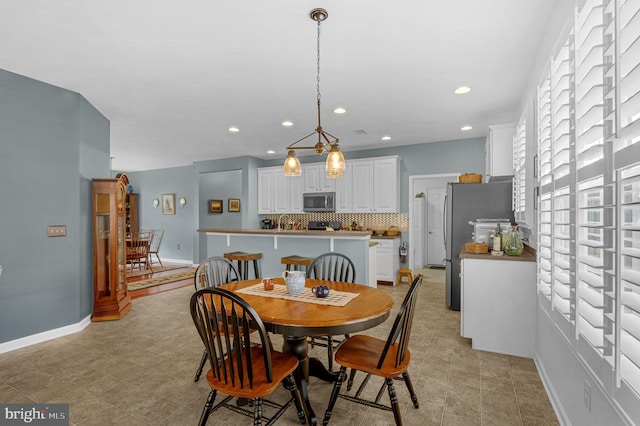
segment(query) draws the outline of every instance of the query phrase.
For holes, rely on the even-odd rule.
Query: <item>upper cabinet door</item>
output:
[[[374,170],[373,174],[374,178],[373,193],[373,211],[380,212],[394,213],[399,211],[400,200],[399,181],[399,162],[398,157],[392,157],[372,161]]]
[[[352,186],[353,190],[352,199],[352,212],[369,212],[373,211],[373,162],[370,160],[355,160],[348,162],[350,168],[352,168]]]
[[[273,204],[272,209],[274,213],[286,213],[290,212],[290,200],[291,196],[290,187],[290,177],[284,175],[281,168],[277,167],[273,172],[273,180],[274,184],[271,190],[275,189],[272,194],[272,200]]]
[[[303,176],[290,176],[292,177],[287,177],[289,184],[290,199],[289,200],[289,212],[294,213],[303,213],[303,191],[304,181]]]
[[[308,164],[302,165],[302,172],[304,180],[304,193],[319,192],[331,192],[335,191],[335,179],[330,179],[326,178],[325,165],[324,163],[316,163],[312,164]]]
[[[272,187],[275,185],[273,180],[274,174],[273,169],[267,168],[258,169],[258,214],[267,214],[273,212],[272,193]]]
[[[335,186],[336,196],[336,212],[341,213],[349,213],[353,211],[352,207],[353,205],[352,199],[353,193],[353,167],[347,162],[347,166],[342,177],[334,179],[336,187]]]
[[[489,126],[489,134],[486,143],[486,153],[487,157],[486,162],[486,178],[500,176],[514,176],[513,159],[513,139],[516,133],[516,123],[511,124],[497,125]]]

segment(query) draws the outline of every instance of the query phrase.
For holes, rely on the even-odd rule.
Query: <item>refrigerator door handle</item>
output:
[[[445,195],[444,199],[443,214],[443,236],[445,251],[447,250],[447,201],[448,195]]]

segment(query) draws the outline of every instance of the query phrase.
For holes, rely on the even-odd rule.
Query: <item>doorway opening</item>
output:
[[[409,177],[409,264],[412,269],[422,268],[428,266],[443,266],[446,255],[444,240],[444,207],[448,182],[457,182],[459,173],[447,174],[419,175]]]

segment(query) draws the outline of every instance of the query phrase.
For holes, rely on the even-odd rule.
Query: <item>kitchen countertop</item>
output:
[[[298,230],[288,230],[264,229],[251,229],[229,228],[205,228],[203,229],[198,229],[198,232],[226,234],[247,234],[273,236],[312,236],[319,237],[323,236],[328,237],[364,237],[371,236],[371,231],[332,231]]]
[[[515,261],[536,262],[536,251],[532,247],[525,245],[525,249],[521,255],[517,256],[509,256],[505,254],[501,256],[495,256],[490,253],[468,253],[463,249],[458,257],[461,259],[473,259],[492,260],[511,261]]]
[[[400,235],[394,236],[388,236],[384,235],[382,236],[374,235],[370,238],[373,239],[396,239],[400,238]]]

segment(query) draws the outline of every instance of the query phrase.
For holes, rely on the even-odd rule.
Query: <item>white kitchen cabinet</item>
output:
[[[336,192],[336,213],[395,213],[400,211],[400,173],[398,156],[388,156],[375,158],[348,160],[344,175],[340,178],[332,179],[326,178],[325,163],[302,164],[302,174],[298,177],[284,176],[281,166],[258,168],[258,214],[303,213],[303,193],[324,192]]]
[[[495,125],[489,126],[489,133],[487,139],[485,148],[486,154],[486,181],[490,180],[491,177],[506,176],[514,176],[513,159],[513,139],[516,133],[516,123],[508,123],[510,124]]]
[[[306,164],[302,165],[302,174],[304,182],[304,193],[319,192],[335,192],[335,179],[326,178],[326,167],[325,163],[313,163],[311,164]]]
[[[352,170],[352,211],[356,213],[368,213],[373,211],[373,163],[371,160],[355,160],[348,163]]]
[[[400,190],[399,186],[400,180],[399,157],[395,156],[393,157],[381,158],[373,160],[374,177],[373,194],[373,211],[377,213],[392,213],[399,212],[400,204]]]
[[[352,181],[353,194],[352,195],[352,211],[358,213],[391,213],[398,212],[400,207],[400,197],[399,184],[400,178],[399,159],[396,155],[391,157],[383,157],[372,159],[354,160],[349,163],[353,170]]]
[[[395,238],[391,239],[375,239],[375,241],[379,243],[376,247],[376,279],[378,283],[392,283],[394,286],[399,266],[399,252],[400,238]]]
[[[288,176],[289,188],[289,192],[290,196],[289,201],[289,213],[303,213],[303,200],[304,180],[302,176]]]
[[[277,166],[258,169],[258,214],[282,214],[287,213],[302,212],[302,177],[293,177],[283,175],[282,167]]]
[[[348,162],[342,178],[335,178],[336,204],[336,213],[349,213],[353,211],[353,183],[352,185],[353,168]]]
[[[273,184],[274,174],[272,168],[261,168],[257,170],[258,174],[258,214],[266,214],[273,213],[273,201],[272,194],[274,190],[274,182]]]
[[[534,354],[536,303],[536,265],[535,258],[533,255],[529,262],[510,259],[501,260],[465,258],[461,260],[461,336],[472,339],[473,349],[531,358]]]

